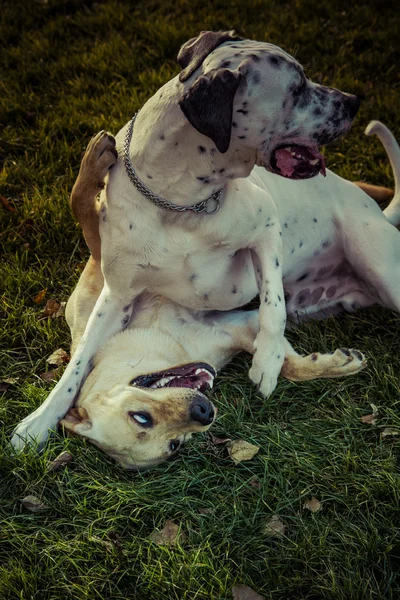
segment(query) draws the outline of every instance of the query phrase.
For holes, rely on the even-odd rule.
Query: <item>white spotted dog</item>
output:
[[[135,317],[123,332],[118,333],[105,343],[94,357],[91,371],[82,387],[76,404],[62,419],[61,424],[66,431],[90,441],[128,469],[148,468],[176,454],[193,433],[206,431],[215,420],[216,408],[204,394],[212,388],[215,374],[240,350],[252,353],[254,340],[258,332],[258,310],[206,311],[190,310],[156,294],[143,293],[136,302]],[[91,253],[91,258],[67,304],[66,317],[72,334],[72,356],[78,346],[89,318],[104,284],[100,261],[101,245],[99,234],[99,217],[96,208],[95,197],[110,166],[115,163],[115,151],[110,137],[103,131],[91,140],[85,154],[78,178],[71,195],[71,204],[75,216],[81,225]],[[298,355],[285,338],[285,358],[281,374],[288,379],[302,381],[309,379],[347,376],[358,372],[365,364],[363,356],[356,350],[339,349],[331,354]]]
[[[317,148],[338,138],[348,130],[360,104],[356,97],[309,81],[298,61],[274,45],[238,38],[232,32],[222,33],[205,32],[182,47],[177,60],[183,70],[149,99],[136,118],[126,125],[116,137],[120,157],[110,173],[106,189],[101,193],[100,224],[103,287],[75,353],[64,374],[43,405],[17,425],[11,442],[19,450],[30,438],[41,444],[73,403],[88,372],[91,358],[109,337],[126,327],[135,314],[135,300],[145,291],[159,294],[191,310],[233,310],[260,294],[259,324],[250,376],[265,397],[274,390],[284,359],[284,332],[286,316],[282,277],[292,297],[288,307],[298,312],[336,303],[352,294],[351,304],[365,302],[363,280],[382,281],[376,249],[371,269],[365,265],[359,252],[365,230],[362,211],[368,211],[369,226],[375,235],[375,221],[380,214],[382,229],[377,232],[377,245],[394,235],[378,207],[356,187],[325,170],[324,160]],[[357,291],[332,283],[329,298],[323,278],[311,285],[320,269],[328,269],[328,281],[339,263],[341,274],[350,270],[344,257],[357,275]],[[383,303],[397,306],[393,289],[398,279],[390,275],[378,295]],[[369,235],[364,256],[372,254]],[[368,291],[368,302],[379,299]],[[339,280],[349,282],[349,274]]]

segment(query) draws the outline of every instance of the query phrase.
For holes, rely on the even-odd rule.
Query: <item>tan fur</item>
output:
[[[373,185],[368,183],[362,182],[355,182],[355,184],[367,194],[371,197],[379,204],[385,204],[389,202],[392,198],[394,194],[394,190],[385,187]]]

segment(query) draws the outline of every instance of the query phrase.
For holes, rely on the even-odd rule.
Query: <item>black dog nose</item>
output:
[[[190,415],[191,419],[198,422],[204,426],[208,425],[212,423],[215,415],[214,408],[211,402],[204,398],[197,398],[191,403],[190,410]]]
[[[347,106],[349,113],[350,118],[353,119],[357,113],[359,109],[361,103],[361,99],[358,97],[354,95],[349,95],[348,99],[347,100]]]

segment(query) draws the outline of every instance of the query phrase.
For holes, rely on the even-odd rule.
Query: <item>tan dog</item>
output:
[[[216,369],[222,368],[234,355],[243,350],[253,354],[253,343],[258,331],[258,310],[198,312],[186,309],[159,295],[142,294],[135,307],[135,317],[127,329],[110,339],[95,356],[92,370],[83,386],[76,405],[61,422],[66,430],[88,439],[127,468],[144,468],[159,463],[177,452],[183,442],[188,440],[194,432],[206,431],[215,419],[216,408],[203,394],[212,387]],[[103,286],[100,257],[99,219],[95,199],[109,169],[116,161],[113,138],[102,132],[92,139],[83,159],[79,175],[71,195],[71,203],[74,214],[81,225],[92,255],[67,305],[66,315],[72,336],[72,353],[78,345],[89,317]],[[282,376],[299,382],[307,379],[339,377],[356,373],[365,365],[364,357],[358,351],[342,349],[327,355],[315,353],[308,356],[299,356],[286,340]]]

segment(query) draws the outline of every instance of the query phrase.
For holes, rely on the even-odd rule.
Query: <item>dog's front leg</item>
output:
[[[93,309],[80,342],[69,364],[60,380],[42,405],[23,420],[14,430],[11,442],[15,450],[22,450],[26,443],[33,442],[41,446],[49,435],[49,429],[55,429],[59,421],[67,412],[74,402],[82,384],[90,369],[90,361],[96,352],[106,339],[125,328],[131,319],[134,308],[134,302],[131,297],[127,302],[112,294],[109,288],[105,285]]]
[[[278,219],[275,226],[270,227],[268,234],[259,244],[252,248],[251,252],[260,298],[259,321],[259,331],[254,343],[254,353],[252,366],[248,374],[264,396],[271,395],[277,384],[277,379],[282,367],[285,355],[284,344],[284,333],[286,322],[286,311],[282,279],[282,239]]]

